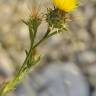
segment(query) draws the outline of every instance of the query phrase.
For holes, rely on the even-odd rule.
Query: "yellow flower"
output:
[[[61,10],[65,11],[66,12],[70,12],[74,11],[77,7],[77,0],[53,0],[53,4],[58,8]]]

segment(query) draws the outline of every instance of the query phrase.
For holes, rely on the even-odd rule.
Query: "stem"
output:
[[[3,85],[2,88],[0,89],[0,96],[5,96],[7,92],[8,92],[12,90],[16,87],[17,84],[22,80],[23,77],[27,74],[27,72],[29,72],[29,71],[32,66],[30,68],[27,68],[27,64],[29,63],[30,57],[32,60],[31,55],[33,58],[32,54],[34,49],[34,48],[32,48],[36,37],[36,33],[37,33],[37,28],[32,37],[30,36],[30,40],[31,40],[31,46],[30,46],[30,49],[27,55],[27,57],[25,58],[25,60],[19,71],[17,72],[17,74],[16,74],[15,78],[12,80],[9,81],[10,81]],[[29,32],[32,33],[32,32],[30,32],[30,28],[29,28]],[[36,62],[33,62],[36,63]],[[35,64],[32,64],[35,65]],[[30,26],[29,26],[30,27]],[[30,34],[31,35],[31,34]]]
[[[31,55],[33,50],[32,49],[31,47],[30,49],[25,60],[18,73],[17,74],[17,75],[21,73],[23,69],[29,60],[30,59],[30,55]]]
[[[14,89],[16,86],[22,79],[30,70],[30,68],[32,68],[32,66],[29,68],[27,65],[29,62],[30,58],[33,59],[34,58],[33,54],[33,50],[38,46],[44,41],[50,37],[58,33],[59,32],[55,31],[51,33],[50,34],[50,30],[48,30],[45,34],[41,40],[34,45],[35,37],[36,39],[36,33],[38,32],[34,32],[33,36],[34,37],[30,39],[32,39],[30,49],[27,55],[27,57],[26,57],[24,62],[20,69],[17,73],[17,74],[14,79],[10,81],[3,85],[1,89],[0,90],[0,96],[5,96],[7,92],[8,92]],[[35,62],[34,61],[32,65],[34,65],[37,63]]]
[[[13,80],[8,82],[1,88],[0,92],[0,96],[5,96],[6,93],[14,89],[18,83],[19,83],[29,70],[29,69],[24,70],[25,66],[25,64],[27,64],[30,58],[32,52],[32,48],[29,52],[29,53],[26,58],[23,65],[22,66],[16,76]]]
[[[51,31],[49,35],[49,31],[47,31],[43,38],[32,47],[35,48],[39,45],[44,41],[54,35],[58,33],[57,31],[52,32],[51,34]],[[60,32],[59,31],[59,33],[60,33]]]
[[[48,36],[50,31],[48,30],[45,34],[43,38],[33,46],[33,50],[35,48],[40,44],[46,39],[47,39],[47,35]]]

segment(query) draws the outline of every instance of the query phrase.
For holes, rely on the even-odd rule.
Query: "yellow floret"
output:
[[[77,6],[77,0],[52,0],[54,5],[61,10],[62,10],[66,12],[70,12],[75,10]]]

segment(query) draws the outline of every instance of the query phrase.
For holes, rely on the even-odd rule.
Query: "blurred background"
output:
[[[8,94],[8,96],[96,96],[96,0],[79,0],[80,7],[73,13],[71,17],[72,21],[70,21],[69,26],[69,32],[65,32],[62,34],[58,34],[52,38],[49,39],[43,43],[42,43],[38,49],[38,51],[42,56],[40,64],[26,76],[22,82],[17,86],[15,91]],[[15,75],[18,69],[22,64],[24,60],[26,55],[24,50],[29,48],[29,35],[27,26],[22,23],[21,19],[27,20],[30,13],[30,11],[32,7],[32,0],[0,0],[0,85],[1,87],[2,83],[13,78],[14,78]],[[40,5],[40,9],[42,9],[42,11],[46,11],[46,7],[51,6],[50,0],[37,0],[37,7],[39,3]],[[40,33],[38,37],[39,39],[42,35],[44,31],[45,33],[47,26],[43,21],[39,29]]]

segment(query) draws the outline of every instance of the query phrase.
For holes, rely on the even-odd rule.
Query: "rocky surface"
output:
[[[70,31],[62,34],[59,34],[49,39],[45,42],[38,48],[38,52],[43,55],[43,59],[38,67],[26,77],[22,83],[23,84],[18,85],[18,86],[15,92],[9,95],[10,96],[63,96],[95,96],[96,91],[96,0],[81,0],[79,1],[80,7],[73,13],[72,14],[72,20],[69,25]],[[23,18],[25,21],[28,17],[30,13],[30,8],[32,8],[32,5],[31,0],[0,0],[0,84],[5,81],[14,77],[15,73],[17,70],[21,65],[25,57],[24,49],[29,48],[29,39],[28,28],[19,20]],[[43,7],[42,11],[45,11],[44,7],[48,6],[52,7],[50,4],[49,0],[39,0],[38,4],[41,3],[42,9]],[[42,31],[47,31],[42,29],[42,24],[39,29],[40,36],[37,38],[41,38],[43,32]],[[47,27],[46,26],[44,22],[45,27],[43,28]]]

